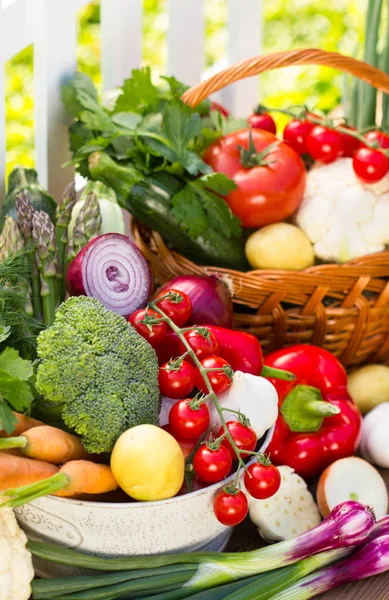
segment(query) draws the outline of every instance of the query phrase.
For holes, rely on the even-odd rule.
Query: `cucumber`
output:
[[[183,185],[177,178],[166,172],[154,173],[152,177],[142,178],[130,167],[125,167],[116,163],[105,153],[99,152],[91,155],[89,159],[89,170],[92,177],[112,186],[116,193],[120,205],[127,210],[143,225],[158,232],[166,242],[179,252],[189,259],[201,265],[216,266],[244,271],[250,269],[245,256],[243,238],[228,240],[212,228],[208,229],[196,238],[192,238],[179,224],[172,213],[171,201],[173,196],[182,189]]]
[[[17,221],[17,213],[15,205],[15,199],[18,194],[22,193],[26,193],[31,201],[35,209],[47,213],[54,224],[55,222],[56,202],[52,196],[39,184],[37,172],[33,169],[29,169],[21,167],[17,167],[9,174],[8,185],[8,190],[3,205],[0,217],[0,232],[4,224],[5,216],[9,215]]]

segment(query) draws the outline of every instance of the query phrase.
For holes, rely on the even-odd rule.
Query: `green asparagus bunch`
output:
[[[66,247],[68,242],[68,228],[71,218],[72,211],[76,201],[76,194],[74,182],[71,182],[65,189],[63,194],[57,206],[56,213],[56,238],[58,255],[58,259],[60,271],[63,279]]]
[[[77,217],[72,236],[68,241],[66,252],[66,259],[68,265],[85,246],[90,240],[100,235],[101,231],[102,219],[97,196],[92,190],[87,196],[83,205]]]

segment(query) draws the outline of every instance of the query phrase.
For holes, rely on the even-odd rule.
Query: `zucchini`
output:
[[[196,238],[192,238],[179,224],[173,215],[171,201],[173,196],[182,189],[183,185],[177,178],[166,172],[158,172],[147,178],[142,176],[131,167],[127,167],[117,164],[106,154],[102,152],[92,154],[89,158],[89,170],[92,177],[112,186],[116,193],[120,205],[127,210],[143,225],[158,232],[166,242],[183,255],[198,264],[216,266],[238,270],[248,270],[249,266],[245,255],[243,238],[228,240],[212,228],[208,229]]]
[[[21,167],[17,167],[9,174],[8,185],[8,190],[3,205],[0,217],[0,232],[4,224],[5,216],[9,215],[17,221],[17,212],[15,206],[15,198],[21,193],[26,193],[37,211],[42,211],[48,214],[53,223],[55,224],[56,202],[52,196],[39,184],[37,172],[33,169],[29,169]]]

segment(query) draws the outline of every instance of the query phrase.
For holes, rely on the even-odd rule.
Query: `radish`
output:
[[[91,240],[74,259],[69,266],[67,274],[67,287],[69,294],[74,296],[87,295],[98,299],[109,309],[125,317],[131,314],[136,310],[145,306],[151,293],[152,283],[151,273],[147,262],[139,249],[128,237],[120,234],[110,233],[96,237]]]
[[[281,475],[281,485],[277,493],[267,500],[258,500],[253,498],[248,494],[250,518],[257,527],[261,537],[267,541],[277,541],[291,539],[302,533],[312,529],[320,523],[321,519],[318,508],[304,480],[288,466],[280,466],[279,470]]]
[[[348,500],[354,500],[359,502],[372,508],[377,519],[379,519],[386,515],[388,510],[388,495],[385,482],[377,470],[365,460],[357,457],[348,457],[336,461],[328,467],[322,474],[319,480],[317,491],[317,498],[319,509],[324,518],[326,517],[334,507]]]

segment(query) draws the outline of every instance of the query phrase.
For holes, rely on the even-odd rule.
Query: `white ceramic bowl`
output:
[[[221,551],[226,545],[233,530],[219,523],[214,515],[212,506],[215,493],[226,484],[222,482],[188,494],[160,501],[147,502],[113,503],[94,502],[49,496],[38,499],[14,510],[19,523],[28,536],[35,540],[48,541],[88,553],[107,557],[120,556],[144,555],[171,552],[205,550]],[[39,576],[48,577],[77,574],[82,572],[36,559],[35,566],[36,572]],[[273,426],[263,437],[259,451],[264,452],[269,444],[274,430]]]

